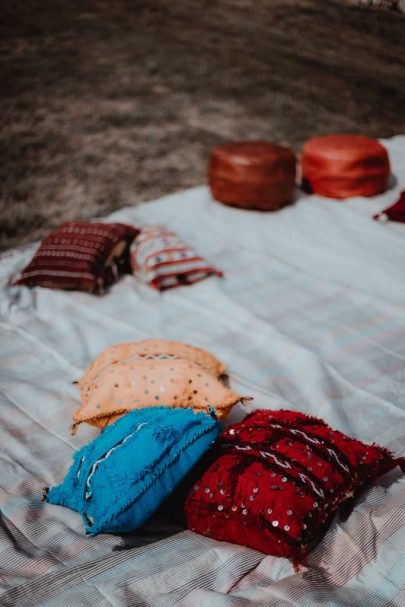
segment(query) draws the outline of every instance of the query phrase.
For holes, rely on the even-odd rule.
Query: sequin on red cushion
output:
[[[185,511],[188,529],[213,538],[248,546],[268,554],[290,558],[297,564],[303,561],[308,552],[322,537],[340,505],[347,499],[374,480],[400,463],[386,449],[373,445],[367,445],[330,428],[325,422],[298,412],[258,410],[251,414],[242,422],[228,427],[217,442],[218,457],[202,475],[189,493],[185,505]]]
[[[25,285],[31,287],[38,286],[57,289],[86,291],[93,293],[102,293],[107,287],[115,282],[122,270],[129,271],[129,244],[140,231],[132,226],[118,223],[103,223],[81,222],[66,222],[55,230],[44,239],[31,261],[15,280],[13,284]]]

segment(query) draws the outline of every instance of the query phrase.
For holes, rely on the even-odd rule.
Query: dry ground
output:
[[[204,182],[208,150],[218,143],[243,138],[264,138],[288,144],[298,150],[304,140],[314,134],[332,131],[364,132],[374,136],[388,136],[405,131],[405,17],[398,13],[357,7],[343,1],[325,0],[52,0],[18,0],[2,2],[0,24],[0,68],[2,101],[0,159],[1,249],[39,236],[63,220],[101,215],[122,206]]]

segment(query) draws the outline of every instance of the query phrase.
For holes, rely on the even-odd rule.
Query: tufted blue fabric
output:
[[[77,511],[82,515],[86,531],[90,535],[96,535],[102,532],[109,533],[134,531],[154,513],[165,499],[215,440],[221,428],[221,424],[205,413],[195,414],[192,409],[170,409],[166,407],[156,407],[130,412],[105,429],[98,437],[75,453],[72,464],[62,484],[50,489],[46,498],[49,503],[68,507]]]

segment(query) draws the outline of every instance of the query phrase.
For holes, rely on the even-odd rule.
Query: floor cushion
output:
[[[58,289],[86,291],[92,293],[101,294],[109,286],[117,280],[121,271],[128,270],[128,252],[130,243],[140,231],[132,226],[118,223],[98,223],[73,221],[65,223],[44,238],[31,261],[14,280],[13,284],[32,287],[37,286]]]
[[[301,159],[301,168],[303,187],[313,193],[328,197],[342,199],[354,196],[370,197],[386,191],[390,174],[390,164],[388,154],[384,146],[376,140],[362,135],[338,134],[311,138],[304,144]]]
[[[241,208],[274,211],[292,202],[295,187],[296,169],[296,158],[294,152],[289,148],[263,141],[244,141],[222,145],[213,149],[210,156],[209,167],[209,184],[213,198],[225,204]]]
[[[224,365],[207,351],[183,343],[167,340],[145,340],[131,344],[120,344],[110,347],[99,355],[86,371],[78,383],[81,393],[82,404],[74,414],[72,429],[73,433],[81,422],[86,422],[102,428],[130,410],[163,404],[168,407],[190,407],[197,411],[205,411],[208,404],[214,407],[219,418],[224,419],[230,411],[231,407],[241,400],[241,396],[225,386],[219,378],[225,370]]]
[[[193,486],[184,505],[188,529],[213,538],[248,546],[268,554],[290,558],[296,563],[302,562],[309,551],[323,536],[339,507],[366,486],[399,463],[386,449],[373,445],[367,445],[329,427],[324,421],[293,411],[258,410],[246,417],[242,422],[228,426],[217,442],[218,455]]]
[[[213,275],[222,277],[222,272],[212,266],[200,256],[174,232],[160,225],[144,227],[131,246],[130,257],[132,271],[135,277],[152,287],[161,291],[171,288],[192,284]]]
[[[81,513],[87,534],[132,532],[145,522],[158,508],[214,441],[221,428],[220,422],[206,413],[195,414],[191,409],[171,409],[160,407],[134,411],[122,417],[103,431],[98,437],[75,453],[72,464],[63,482],[59,485],[44,491],[44,500],[51,504],[69,507]]]

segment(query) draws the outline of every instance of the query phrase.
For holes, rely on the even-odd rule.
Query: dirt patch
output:
[[[0,153],[0,198],[1,230],[0,249],[39,237],[65,219],[100,216],[121,207],[205,182],[206,158],[212,146],[232,139],[263,138],[293,146],[297,151],[304,140],[317,133],[350,131],[385,137],[405,131],[405,18],[399,13],[362,8],[333,0],[158,0],[149,1],[123,0],[55,0],[51,3],[29,0],[18,0],[3,7],[0,28],[2,103]]]

